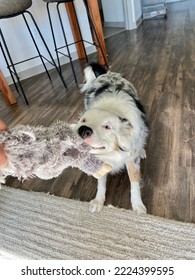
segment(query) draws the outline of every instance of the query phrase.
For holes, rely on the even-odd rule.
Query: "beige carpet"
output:
[[[93,214],[88,211],[88,203],[61,198],[41,193],[30,192],[18,190],[7,187],[3,187],[0,191],[0,258],[51,259],[160,259],[195,259],[195,225],[167,220],[147,215],[136,215],[132,211],[106,207],[99,213]]]

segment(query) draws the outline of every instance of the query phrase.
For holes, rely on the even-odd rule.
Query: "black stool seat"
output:
[[[3,0],[0,0],[0,18],[12,16],[16,15],[23,12],[24,11],[29,8],[32,4],[32,0],[11,0],[7,1]]]

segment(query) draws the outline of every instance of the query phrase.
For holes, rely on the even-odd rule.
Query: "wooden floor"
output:
[[[168,5],[168,20],[144,21],[136,31],[125,31],[107,39],[106,42],[111,70],[121,73],[135,85],[148,114],[150,126],[150,133],[147,145],[147,159],[142,162],[142,169],[143,187],[142,191],[143,199],[149,213],[154,215],[187,222],[195,222],[195,135],[195,12],[195,1],[191,0]],[[0,116],[8,125],[13,126],[19,123],[35,125],[49,125],[56,120],[62,120],[70,122],[74,122],[83,110],[83,98],[74,82],[69,65],[62,70],[68,86],[67,92],[53,70],[52,74],[53,85],[50,83],[45,74],[26,80],[23,82],[30,106],[26,106],[22,98],[18,97],[18,105],[8,106],[1,95],[0,98]],[[38,179],[31,179],[22,183],[12,178],[8,179],[7,184],[13,187],[42,192],[48,192],[59,196],[88,201],[94,198],[96,190],[96,180],[75,169],[66,169],[60,177],[47,181],[42,181]],[[116,206],[131,209],[129,201],[129,183],[126,171],[116,176],[108,178],[107,197],[106,204],[112,204]],[[79,81],[82,82],[82,70],[84,63],[76,61],[75,65]]]
[[[107,38],[114,35],[119,33],[125,30],[125,27],[103,27],[104,38]]]

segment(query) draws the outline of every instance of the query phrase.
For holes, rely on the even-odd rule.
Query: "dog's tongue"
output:
[[[84,141],[86,143],[90,145],[92,142],[92,140],[90,136],[89,138],[85,138]]]
[[[91,149],[92,154],[94,150],[103,150],[106,148],[103,146],[98,146],[100,147],[96,146],[98,147],[92,145],[95,145],[92,143],[93,141],[91,137],[87,137],[89,138],[85,138],[83,141],[90,146],[92,150]]]

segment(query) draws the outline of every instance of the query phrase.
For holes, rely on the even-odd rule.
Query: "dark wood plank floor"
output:
[[[142,162],[143,186],[142,193],[144,202],[150,214],[186,222],[195,222],[195,174],[194,170],[195,160],[195,139],[194,135],[195,109],[195,1],[190,0],[168,5],[168,20],[144,21],[137,30],[123,32],[109,38],[106,41],[110,64],[113,71],[120,72],[135,85],[148,114],[150,126],[150,133],[147,145],[147,159]],[[30,103],[29,107],[25,105],[21,97],[18,97],[18,105],[9,107],[0,94],[0,116],[8,125],[13,126],[19,123],[35,125],[49,125],[56,120],[62,120],[70,122],[74,122],[83,110],[83,98],[74,82],[69,66],[65,66],[62,71],[68,85],[67,92],[53,70],[51,74],[53,83],[50,83],[45,74],[39,75],[23,82]],[[96,188],[96,181],[93,177],[89,177],[76,169],[66,169],[59,178],[46,181],[31,179],[22,183],[10,177],[6,183],[12,187],[28,190],[49,192],[58,196],[89,201],[95,196]],[[131,209],[129,201],[129,183],[126,171],[108,179],[106,204],[112,204],[116,206]],[[75,65],[79,81],[82,82],[82,71],[84,62],[75,61]]]

